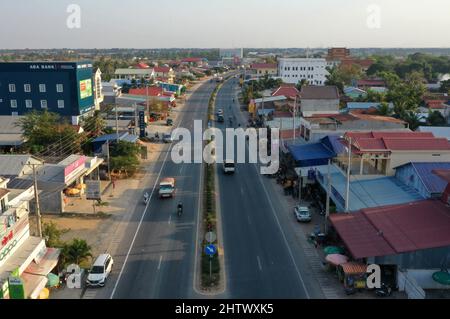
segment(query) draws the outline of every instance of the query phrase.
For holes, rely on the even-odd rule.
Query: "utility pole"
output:
[[[110,144],[108,139],[107,141],[107,161],[108,171],[108,175],[109,181],[111,181],[111,177],[110,164]]]
[[[42,164],[25,163],[25,165],[29,166],[32,168],[33,174],[34,194],[36,211],[36,220],[38,236],[42,238],[42,231],[41,216],[39,198],[39,194],[37,184],[37,178],[36,167],[40,166],[44,165]]]
[[[349,137],[348,144],[348,163],[347,172],[346,191],[345,210],[346,213],[349,213],[349,199],[350,187],[350,183],[351,163],[351,153],[352,141],[351,137]]]
[[[296,109],[297,100],[297,96],[295,96],[294,102],[293,119],[293,144],[295,144],[295,130],[296,132],[295,125]]]
[[[119,128],[118,121],[118,115],[117,104],[115,104],[115,112],[116,128],[116,140],[118,143],[119,139],[119,133],[118,126]]]

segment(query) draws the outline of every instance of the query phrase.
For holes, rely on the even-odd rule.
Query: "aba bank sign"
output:
[[[56,68],[57,67],[53,64],[32,64],[31,66],[30,64],[30,69],[35,70],[55,70]]]
[[[67,65],[63,64],[64,65],[48,64],[31,64],[29,67],[30,70],[48,70],[67,69],[73,69],[75,68],[71,65]]]

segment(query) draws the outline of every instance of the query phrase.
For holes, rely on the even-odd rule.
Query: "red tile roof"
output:
[[[347,67],[353,65],[359,65],[363,68],[369,68],[373,63],[374,65],[374,60],[368,59],[359,59],[351,58],[341,59],[341,66]]]
[[[450,142],[445,138],[437,138],[430,132],[365,132],[367,133],[359,132],[347,132],[344,136],[352,138],[352,144],[360,151],[376,151],[380,150],[391,151],[433,151],[450,150]]]
[[[154,67],[154,71],[160,73],[166,73],[170,72],[170,67],[158,66],[159,67]]]
[[[358,87],[363,86],[367,87],[368,86],[382,86],[382,87],[386,86],[386,84],[384,80],[370,79],[367,79],[363,80],[359,80],[357,81],[357,85]]]
[[[272,94],[272,96],[285,96],[289,98],[294,98],[299,95],[300,92],[298,90],[295,86],[280,86],[279,88],[275,90]]]
[[[448,246],[450,245],[450,208],[439,200],[424,200],[400,205],[396,205],[363,209],[357,212],[348,214],[341,213],[331,215],[330,220],[352,255],[356,259],[370,257],[392,255],[426,249]]]
[[[163,93],[163,89],[160,87],[148,87],[148,95],[151,96],[161,96]],[[138,88],[134,89],[130,89],[129,91],[129,94],[134,95],[147,95],[147,89],[145,88]]]
[[[136,66],[136,68],[141,69],[146,69],[150,68],[149,65],[145,64],[147,63],[139,62]]]
[[[280,137],[280,139],[288,140],[293,138],[294,130],[292,129],[288,129],[290,130],[283,130],[279,131]],[[300,129],[296,129],[295,136],[296,138],[301,136],[301,134]]]
[[[185,58],[181,60],[181,62],[188,63],[197,63],[202,61],[202,58],[191,57],[189,58]]]
[[[447,108],[447,105],[444,104],[444,101],[440,100],[428,100],[426,103],[429,108],[434,109],[443,109]]]
[[[306,85],[308,86],[303,86],[301,89],[300,96],[301,94],[301,99],[314,99],[312,100],[319,99],[339,99],[339,92],[336,86],[318,86]]]

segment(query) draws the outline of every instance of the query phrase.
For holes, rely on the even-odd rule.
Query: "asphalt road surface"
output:
[[[288,232],[291,227],[284,227],[293,221],[287,216],[280,217],[277,209],[280,205],[277,198],[269,193],[266,183],[269,179],[260,175],[259,170],[254,163],[236,164],[236,172],[232,175],[225,175],[222,170],[222,166],[218,164],[217,168],[224,242],[224,249],[226,269],[227,289],[222,298],[318,298],[316,283],[310,277],[301,249]],[[237,79],[233,79],[225,84],[218,94],[216,107],[223,109],[226,121],[215,126],[223,129],[230,125],[228,120],[230,116],[240,122],[241,127],[245,128],[246,124],[240,113],[237,103],[233,103],[237,87]],[[238,127],[237,122],[233,120],[232,127]]]
[[[127,226],[126,237],[121,240],[118,253],[114,255],[115,261],[113,272],[104,288],[99,290],[95,298],[134,298],[138,299],[167,298],[194,298],[199,297],[194,290],[194,278],[195,248],[197,229],[201,164],[177,164],[172,161],[169,151],[171,145],[168,144],[161,153],[154,170],[149,178],[147,192],[152,195],[149,203],[146,208],[143,202],[137,204],[132,220]],[[208,81],[196,90],[186,102],[180,122],[179,127],[192,129],[194,119],[205,120],[207,112],[208,102],[215,85]],[[165,177],[174,177],[176,181],[176,196],[171,199],[158,199],[158,185],[160,179]],[[184,207],[182,216],[177,216],[176,209],[178,201],[182,201]]]

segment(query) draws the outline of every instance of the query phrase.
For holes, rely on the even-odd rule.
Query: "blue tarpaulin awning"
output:
[[[327,165],[328,160],[336,156],[334,153],[327,148],[321,143],[312,143],[314,144],[298,145],[289,145],[288,149],[290,153],[296,162],[298,167],[317,166],[323,165]]]

